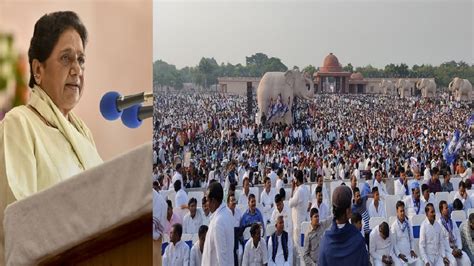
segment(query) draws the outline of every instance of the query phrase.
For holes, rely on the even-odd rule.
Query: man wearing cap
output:
[[[419,185],[416,181],[410,185],[410,186],[412,193],[413,194],[407,197],[406,196],[405,203],[404,201],[407,211],[407,216],[411,217],[412,216],[418,214],[424,214],[425,203],[424,202],[420,200],[420,192]]]
[[[331,265],[354,265],[352,266],[364,265],[364,266],[369,264],[369,256],[366,248],[364,239],[354,225],[353,225],[348,222],[351,215],[351,205],[352,193],[350,188],[346,186],[339,186],[334,191],[332,195],[333,211],[334,219],[330,228],[324,235],[321,240],[320,247],[318,265],[322,266]]]

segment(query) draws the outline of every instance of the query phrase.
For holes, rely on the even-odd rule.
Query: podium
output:
[[[5,253],[6,265],[152,265],[152,150],[150,142],[103,164],[83,172],[43,191],[8,206],[5,211],[4,225],[5,237]]]

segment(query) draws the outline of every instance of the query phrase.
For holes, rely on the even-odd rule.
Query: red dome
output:
[[[352,73],[350,77],[351,80],[362,80],[364,79],[363,75],[359,72],[354,72],[356,73]]]
[[[330,54],[326,56],[323,62],[323,66],[320,69],[321,72],[343,72],[342,67],[338,60],[338,58],[332,53],[330,53]]]

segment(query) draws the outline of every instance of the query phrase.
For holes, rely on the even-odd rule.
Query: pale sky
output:
[[[355,66],[364,66],[369,64],[381,68],[390,63],[406,63],[410,68],[415,64],[431,64],[435,65],[452,60],[462,60],[470,64],[474,63],[474,0],[445,0],[441,1],[421,0],[415,1],[397,0],[361,1],[357,0],[345,1],[304,1],[300,0],[288,1],[247,1],[237,0],[207,2],[194,0],[190,1],[155,1],[153,8],[153,61],[161,59],[180,68],[187,66],[197,66],[201,57],[214,57],[218,63],[245,64],[245,57],[260,52],[279,58],[289,69],[295,65],[302,68],[308,65],[321,66],[324,57],[332,51],[343,65],[350,63]]]

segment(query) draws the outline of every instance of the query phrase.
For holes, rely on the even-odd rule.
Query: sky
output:
[[[404,63],[411,67],[415,64],[428,64],[437,65],[452,60],[474,63],[474,5],[472,0],[417,0],[339,1],[304,1],[300,0],[286,1],[261,1],[224,0],[211,2],[197,1],[161,1],[154,1],[153,10],[153,61],[160,59],[181,68],[187,66],[196,66],[202,57],[214,57],[218,63],[245,64],[245,57],[261,52],[271,57],[279,57],[288,68],[295,66],[302,68],[309,65],[321,66],[325,56],[332,52],[343,66],[350,63],[354,66],[370,65],[381,68],[390,63]]]

